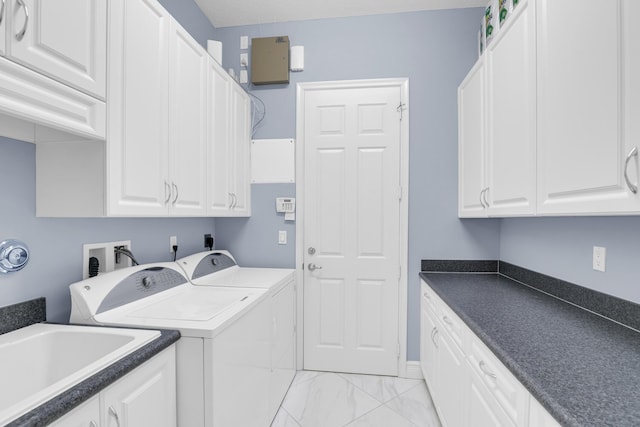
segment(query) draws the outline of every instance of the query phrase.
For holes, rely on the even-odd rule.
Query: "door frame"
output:
[[[304,328],[304,272],[303,268],[304,256],[304,176],[305,142],[304,138],[305,122],[305,108],[306,92],[333,89],[396,87],[401,91],[402,115],[402,120],[400,124],[400,183],[402,191],[400,202],[400,231],[399,235],[400,243],[400,276],[398,292],[398,353],[398,377],[408,377],[412,373],[408,373],[407,352],[407,325],[408,315],[407,311],[408,297],[408,226],[409,188],[409,82],[408,78],[387,78],[383,79],[373,79],[298,83],[296,93],[296,198],[296,281],[297,285],[296,320],[297,370],[302,369],[304,360],[303,342]]]

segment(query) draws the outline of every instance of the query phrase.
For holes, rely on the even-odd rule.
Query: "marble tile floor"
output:
[[[419,380],[380,376],[308,371],[298,371],[271,426],[273,427],[441,427],[439,420],[424,381]]]

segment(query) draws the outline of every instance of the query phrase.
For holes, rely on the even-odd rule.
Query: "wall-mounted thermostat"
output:
[[[276,198],[276,211],[279,213],[291,213],[295,212],[295,198]]]

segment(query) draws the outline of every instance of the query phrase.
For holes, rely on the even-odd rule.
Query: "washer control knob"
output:
[[[18,271],[25,267],[29,259],[29,252],[25,243],[13,239],[0,242],[0,273],[6,273]]]
[[[150,277],[146,276],[142,278],[142,284],[143,288],[148,289],[150,288],[152,284],[152,280]]]

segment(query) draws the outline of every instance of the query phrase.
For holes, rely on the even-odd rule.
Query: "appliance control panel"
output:
[[[235,261],[229,256],[224,253],[218,252],[213,252],[201,259],[194,270],[190,279],[195,279],[215,273],[237,265]]]
[[[167,290],[180,285],[187,283],[187,279],[182,275],[176,271],[165,267],[149,267],[131,274],[120,281],[105,297],[98,308],[96,314],[98,314],[112,309]]]

